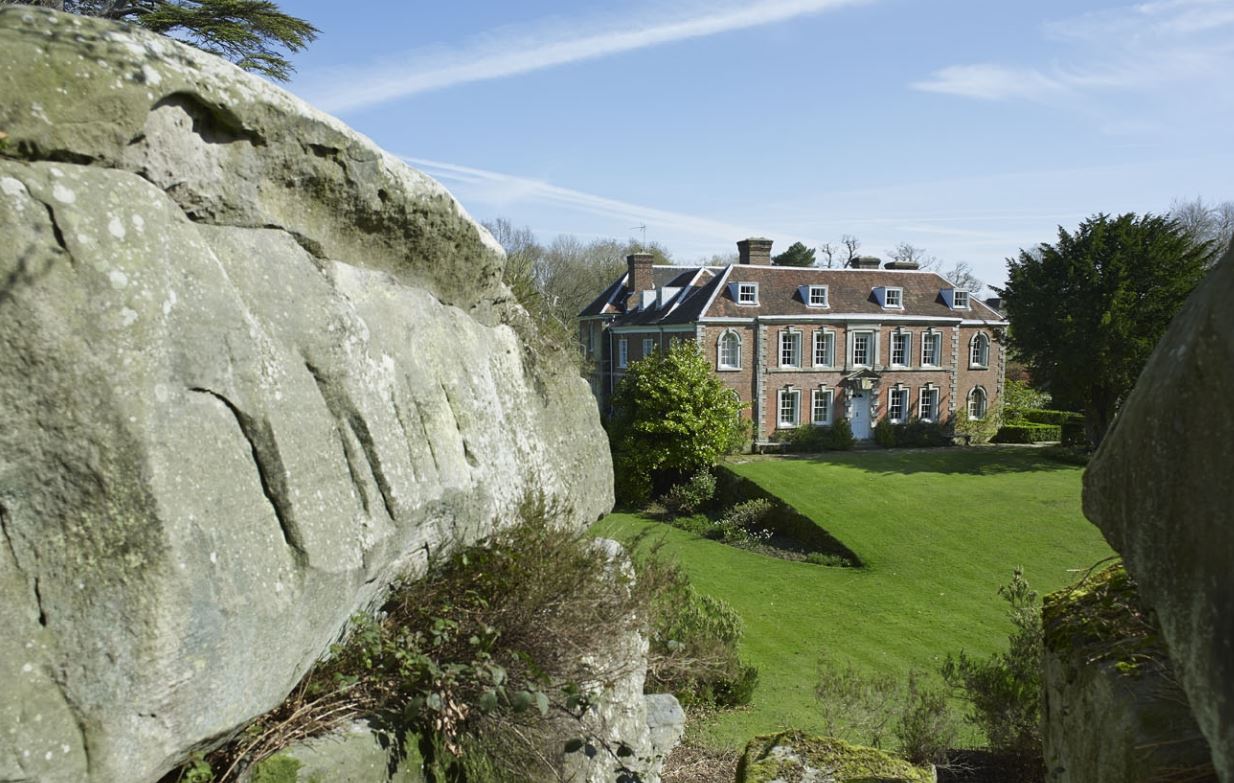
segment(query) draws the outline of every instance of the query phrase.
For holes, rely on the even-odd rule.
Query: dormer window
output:
[[[969,309],[969,293],[966,291],[955,290],[953,294],[953,309]]]
[[[811,307],[828,307],[828,289],[826,285],[808,285],[807,304]]]
[[[737,303],[743,305],[758,305],[758,284],[750,282],[739,282],[737,285]]]
[[[903,303],[902,299],[903,293],[902,288],[897,288],[889,287],[885,289],[883,306],[886,308],[903,308]]]

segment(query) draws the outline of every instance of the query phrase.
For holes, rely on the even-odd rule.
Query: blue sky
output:
[[[477,219],[504,217],[541,235],[638,236],[637,224],[684,262],[733,249],[737,238],[768,235],[780,250],[797,239],[813,245],[855,234],[866,252],[883,256],[900,240],[922,246],[945,264],[968,261],[989,284],[1004,281],[1005,258],[1096,212],[1165,211],[1173,198],[1234,199],[1234,0],[1149,0],[1140,3],[983,0],[760,0],[753,2],[491,2],[346,4],[309,0],[280,5],[321,28],[320,40],[295,60],[299,72],[289,87],[444,183]]]

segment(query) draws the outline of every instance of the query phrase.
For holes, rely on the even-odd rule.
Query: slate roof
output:
[[[913,270],[872,270],[801,268],[752,265],[733,265],[722,268],[653,267],[653,278],[657,287],[682,287],[680,291],[662,304],[626,313],[626,275],[607,288],[580,316],[613,315],[613,326],[687,324],[704,317],[809,316],[832,314],[857,315],[861,314],[914,316],[1003,322],[1005,317],[970,294],[969,310],[953,310],[945,302],[941,292],[954,286],[938,273]],[[829,308],[808,307],[802,296],[802,286],[828,285]],[[883,308],[873,292],[877,287],[898,287],[902,289],[903,310]],[[752,282],[758,284],[758,305],[738,305],[733,297],[733,283]]]

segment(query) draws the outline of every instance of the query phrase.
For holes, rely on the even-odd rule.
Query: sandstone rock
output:
[[[1175,676],[1158,626],[1139,601],[1133,584],[1122,565],[1116,565],[1072,588],[1048,595],[1044,603],[1043,739],[1047,779],[1053,783],[1152,783],[1157,780],[1211,780],[1211,755]]]
[[[362,722],[355,722],[345,730],[334,734],[312,739],[292,746],[279,755],[294,760],[298,765],[296,772],[296,783],[423,783],[424,778],[419,769],[421,761],[414,747],[409,749],[409,755],[391,774],[389,753],[369,726]]]
[[[376,600],[388,580],[422,562],[428,550],[472,540],[515,516],[520,499],[537,492],[570,511],[569,525],[588,523],[611,506],[611,464],[588,387],[558,355],[536,349],[534,329],[500,282],[502,254],[443,188],[296,98],[215,58],[142,31],[24,6],[0,10],[0,125],[10,138],[0,169],[0,535],[0,780],[88,783],[155,781],[185,755],[276,704],[337,636],[349,616]]]
[[[777,735],[757,737],[748,744],[738,766],[736,783],[933,783],[937,777],[932,767],[918,767],[877,749],[851,745],[841,740],[809,736],[799,732],[785,732]]]
[[[1173,660],[1199,724],[1211,747],[1221,781],[1234,782],[1234,479],[1234,420],[1225,404],[1234,379],[1234,255],[1233,248],[1193,293],[1162,339],[1085,475],[1084,511],[1124,557],[1146,603],[1156,611]]]

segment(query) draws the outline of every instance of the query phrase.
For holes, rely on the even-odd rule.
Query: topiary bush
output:
[[[1021,443],[1057,442],[1061,441],[1061,426],[1050,424],[1040,424],[1023,421],[1005,424],[999,429],[992,441],[998,443]]]
[[[850,421],[846,418],[842,417],[835,420],[832,426],[826,430],[823,440],[824,448],[830,450],[850,450],[854,448],[856,440],[853,434]]]
[[[893,448],[896,444],[895,426],[885,416],[877,422],[874,429],[874,438],[877,444],[884,448]]]

